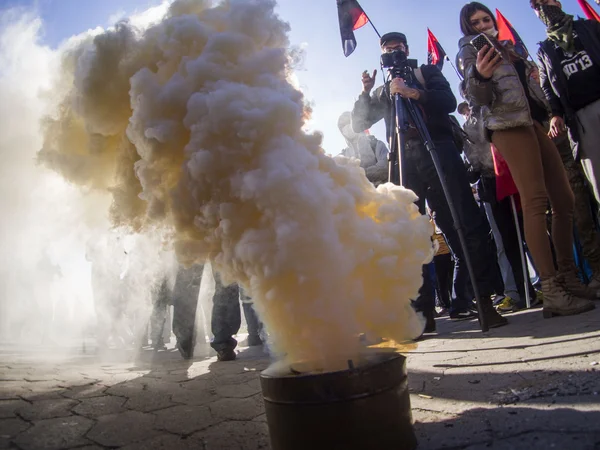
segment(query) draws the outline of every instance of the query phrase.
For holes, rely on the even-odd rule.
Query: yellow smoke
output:
[[[175,227],[174,239],[180,260],[187,263],[211,260],[227,281],[238,281],[252,293],[258,311],[272,337],[277,352],[291,361],[311,361],[314,367],[335,368],[360,354],[358,334],[365,332],[400,342],[418,335],[423,327],[410,305],[422,282],[421,265],[431,259],[431,227],[414,205],[414,193],[386,184],[375,190],[355,163],[342,159],[337,162],[323,154],[320,135],[302,132],[309,113],[301,93],[290,82],[289,27],[274,14],[274,0],[229,0],[212,7],[209,1],[176,0],[162,21],[141,32],[127,22],[81,43],[64,56],[59,85],[68,86],[55,116],[45,120],[45,142],[38,158],[75,184],[113,191],[112,218],[116,223],[139,229],[151,224]]]

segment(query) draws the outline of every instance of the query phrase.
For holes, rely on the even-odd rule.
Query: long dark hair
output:
[[[495,16],[490,9],[481,3],[477,2],[470,2],[464,6],[461,10],[460,15],[460,25],[461,31],[464,36],[468,36],[472,35],[479,34],[477,30],[475,30],[471,23],[470,19],[476,12],[481,11],[485,13],[489,14],[493,21],[495,28],[498,29],[496,20]]]

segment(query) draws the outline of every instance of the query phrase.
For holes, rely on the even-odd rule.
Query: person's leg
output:
[[[589,287],[583,284],[577,275],[577,270],[574,260],[573,233],[573,221],[574,195],[569,184],[567,174],[558,151],[555,145],[546,134],[544,128],[536,122],[535,129],[538,140],[540,146],[548,195],[552,208],[552,241],[554,245],[559,274],[567,290],[577,297],[591,299],[600,299],[600,290]]]
[[[166,348],[163,336],[167,317],[168,292],[166,279],[163,279],[155,285],[151,293],[153,306],[150,322],[152,344],[155,351],[167,349]]]
[[[263,325],[259,319],[253,307],[253,303],[252,298],[247,295],[244,290],[240,286],[239,293],[248,330],[248,346],[259,346],[263,344],[261,336]]]
[[[525,238],[541,276],[543,285],[545,314],[578,314],[590,306],[570,295],[557,275],[547,234],[545,215],[549,196],[553,207],[553,232],[558,262],[563,266],[572,260],[572,219],[573,197],[557,150],[540,126],[541,132],[533,127],[520,127],[494,132],[492,138],[494,144],[507,163],[520,194],[524,217]]]
[[[510,265],[512,277],[515,281],[515,287],[518,292],[518,296],[515,300],[513,309],[521,309],[526,306],[525,287],[525,281],[521,256],[521,248],[524,242],[520,242],[518,236],[511,204],[510,198],[506,198],[501,201],[496,203],[493,208],[494,217],[505,248],[506,255]],[[527,285],[532,301],[535,299],[535,291],[532,286],[527,272]]]
[[[404,175],[403,186],[413,191],[419,197],[416,204],[421,214],[426,214],[425,201],[426,186],[418,170],[418,161],[420,157],[419,149],[412,144],[415,141],[409,141],[406,146],[404,158],[405,167],[403,169]],[[433,285],[427,265],[424,265],[422,269],[423,284],[419,290],[419,296],[413,303],[413,307],[417,312],[421,312],[424,316],[426,320],[425,332],[431,332],[435,331],[435,301]]]
[[[575,201],[574,212],[574,220],[577,232],[584,256],[591,268],[593,274],[590,285],[600,287],[600,234],[597,229],[593,214],[592,203],[593,199],[581,166],[573,158],[570,142],[566,136],[562,139],[554,141],[558,149],[564,166],[567,173],[568,180],[574,194]]]
[[[579,150],[578,155],[580,159],[581,165],[592,190],[597,203],[600,205],[600,105],[600,101],[597,101],[577,111],[579,142]]]
[[[507,257],[501,233],[494,215],[493,208],[496,206],[497,202],[492,203],[484,202],[484,206],[496,245],[497,253],[497,259],[504,285],[504,294],[514,300],[519,301],[520,296],[518,288],[513,274],[511,265]]]
[[[436,149],[446,181],[449,196],[454,204],[458,216],[457,218],[464,234],[466,247],[473,267],[475,280],[489,325],[494,327],[506,324],[506,319],[499,316],[492,307],[491,296],[494,291],[494,277],[496,276],[495,255],[491,254],[488,241],[489,224],[475,201],[464,164],[457,150],[451,141],[436,142]],[[436,169],[428,152],[424,148],[419,167],[421,176],[428,182],[427,201],[434,214],[436,223],[442,231],[455,258],[455,269],[454,290],[451,317],[457,319],[474,317],[470,310],[471,298],[466,296],[468,274],[462,247],[449,206]]]
[[[204,265],[195,265],[189,268],[180,267],[177,274],[173,295],[173,331],[177,340],[177,346],[180,352],[185,359],[189,359],[193,357],[195,342],[195,320],[201,281],[204,268]]]
[[[238,342],[232,337],[238,333],[241,324],[241,320],[239,296],[239,287],[235,283],[224,287],[219,273],[213,271],[215,282],[215,292],[213,298],[213,306],[211,320],[211,327],[213,335],[211,346],[217,353],[219,361],[231,360],[235,359],[235,348]]]
[[[449,253],[434,256],[434,260],[439,296],[443,307],[449,310],[451,307],[451,298],[453,266],[452,257],[453,256]]]
[[[548,237],[545,219],[548,197],[546,190],[544,171],[539,143],[533,127],[519,127],[506,130],[495,131],[492,136],[493,143],[506,161],[511,171],[512,176],[520,193],[524,216],[525,237],[542,279],[553,278],[556,274]],[[572,240],[568,238],[567,245],[571,245]],[[572,194],[569,188],[567,195]]]

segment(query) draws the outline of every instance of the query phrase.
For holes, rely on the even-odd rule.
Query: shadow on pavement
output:
[[[431,421],[423,420],[414,424],[419,444],[419,450],[455,449],[482,450],[513,450],[517,449],[540,450],[556,449],[567,450],[596,450],[600,448],[600,411],[579,411],[567,408],[558,408],[550,410],[527,407],[506,407],[502,408],[476,408],[457,415],[447,414],[447,419],[441,420],[439,414],[431,415]]]

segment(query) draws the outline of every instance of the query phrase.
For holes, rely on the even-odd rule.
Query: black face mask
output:
[[[540,5],[539,10],[539,17],[542,22],[548,28],[560,24],[563,20],[566,15],[559,6],[551,5]]]

